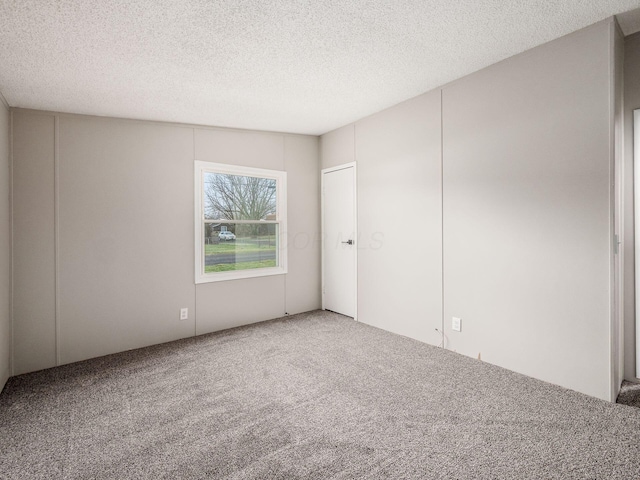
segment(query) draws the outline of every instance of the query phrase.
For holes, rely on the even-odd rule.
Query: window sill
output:
[[[207,274],[197,274],[195,280],[196,284],[210,283],[224,281],[253,278],[277,275],[282,275],[287,273],[286,269],[282,267],[275,267],[273,268],[253,269],[213,273]]]

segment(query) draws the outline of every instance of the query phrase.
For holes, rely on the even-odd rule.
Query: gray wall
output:
[[[518,56],[448,86],[443,90],[444,224],[444,262],[445,280],[444,327],[452,350],[541,379],[605,399],[611,399],[610,317],[611,209],[609,184],[611,168],[611,47],[610,24],[600,24]],[[462,332],[451,331],[451,316],[463,318]]]
[[[333,167],[344,164],[351,163],[356,161],[355,150],[355,124],[350,124],[325,134],[320,137],[320,144],[321,166],[324,169]]]
[[[319,308],[319,185],[318,138],[312,137],[69,115],[14,109],[13,119],[14,139],[14,300],[13,311],[15,336],[14,375],[25,372],[268,319]],[[194,285],[193,160],[211,161],[288,171],[288,209],[289,273],[285,275]],[[179,321],[179,308],[189,307],[189,320]]]
[[[14,111],[12,116],[13,148],[12,178],[13,262],[13,374],[46,368],[56,364],[55,232],[54,184],[55,172],[55,117],[45,114],[33,114],[27,115]]]
[[[11,329],[10,320],[10,235],[11,230],[10,217],[10,121],[10,112],[0,93],[0,390],[2,390],[10,374]]]
[[[321,136],[321,167],[326,168],[357,161],[358,237],[358,320],[362,322],[435,345],[441,344],[442,314],[442,281],[441,126],[441,91],[433,91]]]
[[[636,372],[636,357],[635,298],[635,267],[634,204],[633,180],[634,174],[634,154],[633,149],[634,143],[633,110],[640,108],[640,32],[626,38],[624,48],[624,174],[625,210],[624,214],[625,226],[624,238],[625,272],[625,280],[624,285],[625,293],[624,328],[625,351],[624,366],[625,378],[634,381],[640,372]]]
[[[440,92],[434,91],[420,96],[357,122],[355,126],[355,148],[357,164],[358,231],[358,319],[371,325],[433,344],[439,344],[441,337],[436,328],[441,328],[442,306],[441,165]]]
[[[487,68],[437,90],[322,136],[321,163],[324,168],[355,159],[358,166],[358,217],[361,233],[381,232],[386,242],[378,251],[358,250],[359,320],[436,345],[442,340],[434,329],[444,327],[448,349],[604,399],[612,399],[611,233],[612,227],[610,178],[613,162],[613,21],[605,21]],[[451,316],[462,317],[462,332],[451,331]]]

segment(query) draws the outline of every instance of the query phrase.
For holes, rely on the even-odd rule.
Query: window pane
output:
[[[205,172],[203,181],[204,211],[205,219],[248,220],[276,220],[276,180],[274,179]]]
[[[278,266],[278,225],[269,223],[237,224],[224,223],[220,224],[213,224],[205,223],[204,228],[204,274],[228,271],[266,268]]]

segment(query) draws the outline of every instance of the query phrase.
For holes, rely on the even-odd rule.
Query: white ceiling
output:
[[[640,6],[640,0],[199,0],[0,0],[0,90],[11,106],[100,115],[312,134],[321,134],[463,76],[508,57],[611,16]],[[631,16],[625,34],[638,29]]]

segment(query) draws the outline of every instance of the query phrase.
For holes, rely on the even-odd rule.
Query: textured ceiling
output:
[[[640,6],[640,0],[297,0],[0,0],[0,89],[11,106],[100,115],[302,133],[321,134],[453,80],[508,57],[611,16]]]

